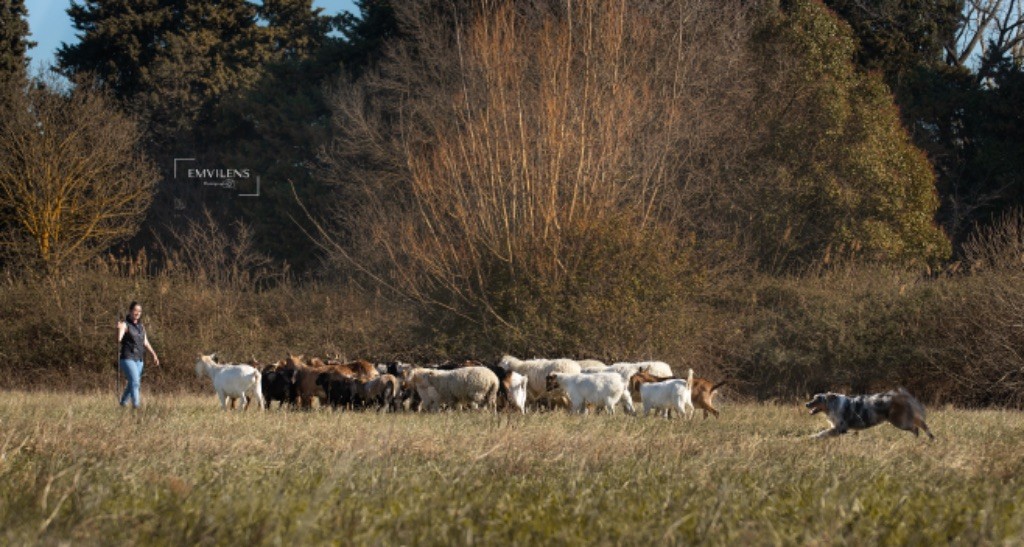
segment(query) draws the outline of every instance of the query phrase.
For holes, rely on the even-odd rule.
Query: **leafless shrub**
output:
[[[514,334],[507,343],[525,343],[527,317],[539,311],[552,322],[573,313],[581,324],[616,310],[599,309],[600,296],[614,294],[634,309],[617,309],[641,331],[674,307],[692,275],[687,239],[677,237],[678,188],[698,184],[700,159],[730,125],[734,95],[746,93],[743,77],[746,10],[739,2],[587,2],[485,2],[460,15],[435,9],[422,2],[403,4],[399,14],[412,41],[397,46],[378,74],[334,95],[338,138],[323,156],[329,167],[323,177],[341,188],[346,206],[343,229],[326,233],[340,253],[404,295],[454,320],[450,329],[496,329]],[[570,338],[594,349],[594,330]],[[564,333],[580,327],[564,324],[553,329]]]
[[[53,274],[68,266],[85,261],[117,242],[135,234],[150,202],[157,173],[155,167],[141,152],[142,133],[134,121],[117,110],[106,96],[83,83],[66,92],[56,90],[45,82],[37,82],[24,89],[8,89],[10,100],[0,118],[0,223],[3,227],[0,246],[6,257],[26,270]]]
[[[257,251],[252,230],[243,222],[238,219],[226,227],[205,207],[200,220],[190,220],[183,230],[172,229],[172,244],[164,247],[166,262],[165,267],[169,273],[184,273],[189,279],[215,287],[244,291],[256,288],[273,277],[270,258]]]
[[[1024,210],[1018,208],[1001,214],[992,224],[977,228],[963,246],[964,259],[972,270],[1005,270],[1021,272],[1024,268]]]

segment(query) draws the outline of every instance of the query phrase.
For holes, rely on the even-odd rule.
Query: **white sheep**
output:
[[[643,366],[639,363],[625,362],[617,362],[600,371],[603,373],[614,373],[619,374],[627,383],[631,377],[643,370]]]
[[[578,361],[578,363],[581,368],[581,372],[599,372],[607,370],[607,365],[601,361],[593,359],[586,359]]]
[[[675,375],[670,365],[662,361],[644,361],[637,363],[642,367],[640,368],[654,376],[661,377],[674,377]]]
[[[222,409],[227,410],[226,399],[240,399],[240,409],[245,409],[248,405],[247,396],[252,397],[258,405],[259,409],[264,410],[265,404],[262,390],[261,373],[255,368],[249,365],[218,364],[214,360],[215,354],[205,355],[200,354],[195,365],[195,370],[197,377],[208,376],[211,380],[214,388],[217,393]]]
[[[621,400],[628,413],[634,414],[635,410],[627,390],[627,383],[619,373],[552,373],[546,379],[545,386],[550,390],[558,388],[565,390],[571,402],[572,411],[586,413],[586,404],[593,404],[607,411],[614,415],[614,406]]]
[[[665,417],[669,419],[669,413],[673,410],[677,411],[681,416],[687,416],[691,419],[695,413],[695,409],[691,399],[692,392],[693,370],[689,368],[686,380],[676,379],[642,384],[639,388],[645,417],[651,409],[665,412]],[[690,411],[689,416],[686,411],[688,405]]]
[[[550,400],[560,395],[560,393],[548,393],[546,389],[546,380],[548,375],[554,373],[560,373],[577,374],[581,372],[581,368],[578,363],[570,359],[543,359],[521,360],[509,355],[504,355],[498,365],[501,368],[521,374],[528,378],[528,395],[531,402],[546,398]]]
[[[414,369],[409,371],[407,380],[415,387],[423,402],[422,408],[429,410],[445,405],[455,409],[466,403],[472,408],[486,406],[495,412],[499,380],[493,372],[485,367],[474,367],[452,370]]]

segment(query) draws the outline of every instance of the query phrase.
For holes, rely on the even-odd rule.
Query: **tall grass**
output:
[[[928,419],[940,439],[933,444],[887,425],[825,442],[806,438],[826,424],[795,406],[737,405],[727,407],[721,420],[687,422],[604,415],[581,417],[559,413],[526,415],[449,413],[431,415],[273,411],[262,414],[220,413],[212,396],[151,396],[144,411],[135,414],[117,408],[111,395],[65,395],[10,392],[0,395],[0,540],[11,545],[32,542],[199,544],[250,543],[441,544],[750,543],[930,544],[956,541],[971,544],[1018,543],[1024,540],[1024,487],[1024,415],[1011,411],[933,410]]]

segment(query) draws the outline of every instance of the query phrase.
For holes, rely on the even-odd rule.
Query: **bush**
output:
[[[226,359],[239,362],[257,358],[263,363],[282,358],[289,352],[345,358],[372,356],[387,357],[402,349],[411,350],[408,334],[409,317],[385,303],[350,288],[312,282],[300,285],[285,280],[270,289],[244,291],[207,284],[172,271],[156,275],[126,275],[110,261],[73,271],[56,280],[21,280],[8,277],[0,291],[0,345],[3,349],[4,374],[0,375],[0,388],[39,387],[79,390],[111,385],[117,358],[116,322],[125,315],[128,303],[135,299],[143,305],[143,318],[150,340],[161,359],[161,368],[146,367],[146,386],[162,389],[195,388],[193,363],[198,352],[217,352]],[[62,380],[54,385],[52,375],[42,373],[58,371]],[[147,265],[134,263],[130,269],[145,272]]]

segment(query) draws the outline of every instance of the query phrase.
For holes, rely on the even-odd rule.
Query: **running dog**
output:
[[[882,393],[849,397],[845,395],[833,393],[824,393],[816,394],[813,399],[805,404],[812,415],[824,411],[832,427],[815,434],[814,438],[823,438],[841,435],[852,429],[856,430],[865,429],[887,421],[899,429],[913,432],[916,437],[922,428],[931,440],[935,439],[925,422],[925,408],[903,387]]]

